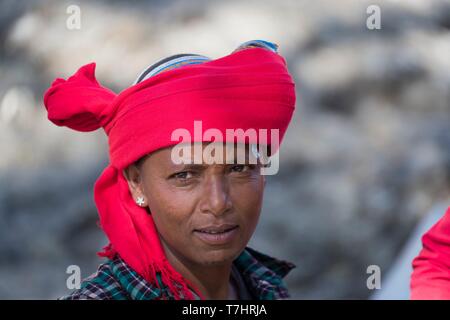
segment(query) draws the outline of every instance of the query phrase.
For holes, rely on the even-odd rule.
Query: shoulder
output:
[[[275,258],[263,253],[249,247],[246,247],[238,258],[239,263],[246,266],[246,271],[257,271],[259,268],[268,269],[280,278],[284,278],[290,271],[296,267],[292,262],[287,261]]]
[[[107,300],[128,299],[128,294],[122,287],[119,281],[115,277],[111,266],[112,261],[109,261],[100,265],[95,273],[84,279],[81,283],[79,289],[73,291],[68,295],[60,297],[58,300]]]
[[[237,259],[235,259],[234,263],[244,279],[249,289],[254,297],[259,300],[285,299],[290,297],[288,290],[283,280],[283,279],[295,266],[293,263],[272,257],[250,248],[247,246]]]

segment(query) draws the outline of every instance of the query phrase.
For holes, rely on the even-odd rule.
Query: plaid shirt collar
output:
[[[121,299],[144,300],[175,299],[163,285],[160,289],[148,282],[127,265],[118,255],[115,258],[99,266],[98,271],[82,282],[80,289],[67,296],[60,299]],[[292,263],[274,258],[247,247],[233,262],[240,273],[246,284],[248,289],[255,300],[268,300],[289,298],[289,293],[282,279],[296,266]],[[158,282],[161,284],[159,277]]]

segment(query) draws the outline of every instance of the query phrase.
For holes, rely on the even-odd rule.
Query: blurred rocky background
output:
[[[280,173],[269,178],[261,221],[251,242],[253,247],[269,254],[294,262],[297,266],[286,279],[294,299],[370,298],[374,292],[366,287],[367,265],[378,265],[387,274],[412,231],[434,204],[449,201],[450,173],[450,0],[348,1],[257,0],[252,1],[170,0],[138,1],[32,1],[0,0],[0,299],[53,299],[69,292],[66,286],[68,265],[80,265],[83,278],[94,272],[101,261],[95,254],[107,241],[97,226],[97,214],[93,199],[93,184],[108,162],[106,137],[103,132],[81,133],[58,127],[48,122],[41,95],[55,77],[68,77],[81,65],[96,60],[99,81],[118,92],[130,85],[142,69],[164,56],[185,52],[202,54],[215,58],[228,54],[242,42],[253,39],[264,39],[277,43],[297,83],[298,97],[297,110],[280,155]],[[381,13],[381,29],[370,30],[366,25],[368,5],[378,5]],[[81,29],[71,29],[67,24],[74,5],[81,9]]]

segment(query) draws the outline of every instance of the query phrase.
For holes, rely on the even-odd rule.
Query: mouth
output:
[[[226,232],[238,227],[238,225],[234,224],[224,224],[220,225],[216,225],[218,226],[212,225],[196,229],[194,231],[211,234],[217,234]]]
[[[239,225],[232,225],[228,224],[226,225],[210,226],[202,228],[196,229],[194,230],[194,234],[200,239],[208,244],[216,245],[219,244],[225,244],[230,242],[237,236]]]

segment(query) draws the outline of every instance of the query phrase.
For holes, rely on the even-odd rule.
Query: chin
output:
[[[214,248],[207,251],[203,253],[199,263],[206,266],[215,266],[233,262],[233,260],[242,252],[235,246],[227,248]]]

